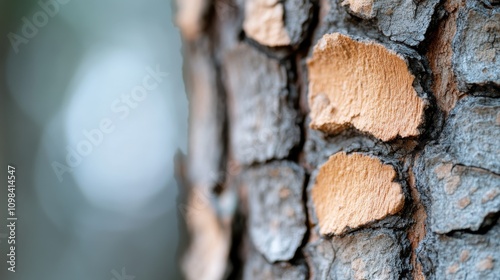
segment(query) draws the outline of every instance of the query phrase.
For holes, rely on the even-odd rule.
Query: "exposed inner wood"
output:
[[[230,226],[231,221],[219,221],[218,217],[209,201],[209,194],[198,190],[199,188],[195,188],[193,192],[190,194],[188,203],[183,210],[186,222],[191,238],[191,244],[182,261],[182,267],[187,279],[222,279],[226,269],[226,260],[229,256],[230,244]]]
[[[444,4],[444,8],[450,15],[438,24],[440,25],[436,29],[432,44],[430,44],[427,54],[433,77],[432,84],[432,89],[439,107],[447,114],[454,108],[455,104],[464,94],[457,89],[456,78],[452,66],[452,41],[456,32],[456,21],[458,14],[457,10],[461,1],[457,0],[447,0]]]
[[[387,216],[398,213],[404,207],[404,196],[400,184],[392,181],[396,178],[396,173],[392,166],[381,163],[378,159],[359,154],[348,155],[342,152],[334,155],[320,168],[312,192],[312,197],[318,220],[321,234],[342,234],[350,229],[354,229],[373,221],[380,220]]]
[[[247,36],[260,43],[260,44],[272,47],[283,46],[289,45],[291,42],[290,38],[285,28],[284,19],[284,5],[278,0],[247,0],[245,7],[245,18],[243,24],[243,28]]]
[[[193,40],[197,38],[201,31],[203,24],[202,25],[203,15],[207,8],[207,0],[177,0],[176,2],[178,9],[175,20],[181,31],[184,37],[189,40]]]
[[[344,0],[341,5],[348,5],[352,12],[361,16],[365,18],[372,18],[373,16],[373,0]]]
[[[309,93],[309,105],[311,109],[311,128],[321,130],[327,133],[336,134],[347,128],[352,126],[363,132],[367,132],[384,141],[392,140],[398,136],[405,137],[418,136],[420,133],[418,128],[422,121],[425,104],[423,99],[419,98],[413,86],[414,77],[409,71],[405,60],[395,53],[376,43],[360,42],[338,33],[324,35],[314,48],[313,57],[308,61],[310,86]]]
[[[407,232],[411,247],[412,251],[410,259],[411,263],[414,268],[412,274],[414,280],[426,280],[421,263],[417,261],[417,249],[421,242],[425,238],[426,232],[426,227],[425,222],[427,218],[427,214],[421,200],[420,194],[416,186],[416,179],[412,169],[408,170],[409,179],[410,193],[413,201],[414,207],[414,211],[412,217],[414,222]]]

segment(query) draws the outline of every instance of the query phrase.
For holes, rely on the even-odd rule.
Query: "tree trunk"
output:
[[[180,262],[187,279],[500,279],[500,159],[500,8],[498,1],[421,0],[417,1],[387,0],[280,0],[178,0],[177,22],[184,36],[185,76],[190,103],[190,142],[184,177],[189,196],[179,207],[190,234],[190,243]]]

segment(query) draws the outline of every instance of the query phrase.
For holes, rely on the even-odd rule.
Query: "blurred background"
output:
[[[0,1],[0,31],[2,35],[0,90],[0,166],[4,182],[0,191],[0,232],[1,262],[0,279],[84,280],[95,279],[138,280],[179,279],[178,258],[179,245],[186,241],[177,207],[178,186],[174,178],[174,155],[178,149],[186,154],[188,107],[182,76],[181,36],[173,23],[173,5],[170,0],[32,0]],[[7,271],[7,227],[7,163],[16,166],[17,239],[16,273]]]

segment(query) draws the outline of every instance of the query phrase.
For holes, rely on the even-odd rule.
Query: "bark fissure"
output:
[[[499,52],[499,8],[472,0],[372,1],[302,0],[207,0],[202,8],[179,14],[191,18],[179,19],[185,40],[186,72],[194,85],[190,90],[192,132],[188,162],[190,188],[209,189],[213,194],[205,212],[186,222],[191,230],[206,227],[208,231],[195,231],[184,266],[188,279],[202,275],[204,279],[462,279],[500,279],[500,225],[500,165],[497,158],[500,153]],[[201,241],[207,235],[217,242],[218,254],[206,255],[208,246]],[[203,173],[215,171],[221,175],[209,176]],[[197,262],[203,264],[196,268],[189,266]]]

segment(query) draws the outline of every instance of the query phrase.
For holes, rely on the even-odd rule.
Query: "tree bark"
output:
[[[179,208],[190,234],[190,243],[180,260],[186,279],[500,279],[500,98],[500,8],[498,1],[423,0],[417,1],[389,0],[372,1],[368,0],[178,0],[177,22],[184,37],[185,76],[190,104],[190,141],[183,179],[188,195]]]

